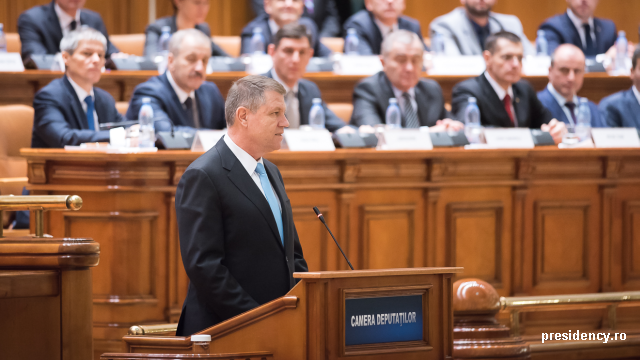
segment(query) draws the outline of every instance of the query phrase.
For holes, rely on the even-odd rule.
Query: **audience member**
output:
[[[552,114],[546,109],[538,99],[534,90],[529,83],[521,79],[523,48],[521,40],[517,35],[507,32],[499,32],[488,37],[483,54],[486,65],[486,71],[478,77],[466,80],[458,84],[453,88],[452,101],[452,110],[459,120],[463,118],[470,97],[476,98],[480,112],[482,125],[507,128],[514,127],[540,128],[545,131],[549,131],[556,142],[560,143],[566,130],[565,124],[553,118]]]
[[[217,86],[213,83],[205,81],[207,64],[211,53],[211,39],[195,28],[177,31],[170,39],[167,70],[164,74],[154,77],[136,87],[132,96],[126,116],[129,119],[138,119],[138,114],[144,98],[150,98],[154,114],[156,131],[167,131],[171,130],[171,124],[175,125],[174,129],[194,133],[196,128],[215,129],[221,129],[225,127],[224,100]]]
[[[634,127],[640,130],[640,46],[635,51],[632,58],[632,68],[630,77],[634,85],[628,90],[622,91],[609,96],[600,101],[599,108],[607,125],[613,127]]]
[[[102,142],[109,141],[109,131],[99,131],[99,124],[117,122],[122,121],[122,116],[116,111],[114,99],[109,93],[93,86],[100,80],[102,69],[105,63],[105,54],[107,47],[107,41],[103,33],[88,27],[84,26],[79,29],[67,33],[60,44],[66,72],[62,78],[51,81],[48,85],[36,93],[33,103],[35,113],[32,136],[32,148],[62,148],[67,145],[78,145],[89,142]]]
[[[382,45],[382,53],[380,57],[384,70],[361,81],[354,90],[353,100],[354,108],[350,124],[357,125],[373,125],[386,123],[385,114],[391,98],[397,98],[402,114],[402,128],[417,128],[421,126],[443,125],[444,129],[459,130],[463,128],[462,123],[450,119],[451,115],[445,108],[443,95],[440,86],[433,80],[421,78],[423,57],[424,50],[422,41],[417,34],[406,30],[399,30],[390,34],[384,41]]]
[[[405,0],[365,0],[366,9],[361,10],[356,13],[347,20],[344,25],[344,33],[346,34],[349,29],[353,28],[356,32],[359,40],[358,47],[358,54],[363,55],[379,55],[381,52],[381,45],[384,39],[391,33],[400,29],[414,32],[420,39],[425,49],[420,24],[417,20],[401,15],[405,9]]]
[[[489,35],[502,31],[508,31],[518,35],[524,47],[524,55],[535,55],[535,49],[524,33],[521,22],[516,16],[496,13],[491,11],[497,0],[459,0],[464,7],[459,7],[448,13],[433,20],[430,25],[430,32],[432,40],[436,33],[443,35],[445,54],[450,56],[463,55],[483,55],[485,42]]]
[[[319,41],[318,31],[314,21],[306,17],[302,17],[303,9],[304,5],[303,0],[264,0],[264,8],[266,13],[258,16],[247,25],[242,31],[241,36],[242,40],[241,51],[242,54],[252,53],[251,44],[251,39],[255,28],[261,29],[266,45],[272,44],[274,36],[281,27],[291,23],[298,22],[306,27],[312,38],[312,46],[314,50],[314,56],[319,57],[328,57],[332,51]]]
[[[551,65],[549,69],[549,82],[546,88],[537,94],[539,99],[542,103],[551,113],[553,117],[565,123],[568,127],[572,124],[576,124],[580,99],[577,95],[583,84],[585,69],[585,57],[581,49],[571,44],[563,44],[556,48],[551,57]],[[599,112],[596,104],[590,101],[588,102],[591,115],[591,127],[604,127],[606,126]]]
[[[144,50],[144,55],[152,56],[158,53],[158,42],[162,34],[162,30],[165,26],[169,26],[172,34],[179,30],[195,28],[210,38],[211,34],[209,26],[206,21],[206,17],[209,11],[210,5],[210,0],[171,0],[174,10],[174,15],[161,18],[146,27],[145,34],[146,36]],[[230,56],[226,52],[213,42],[211,44],[212,51],[211,56]]]
[[[304,11],[303,15],[314,20],[318,29],[320,38],[325,37],[341,37],[341,24],[335,0],[304,0]],[[264,0],[251,0],[251,5],[254,11],[257,16],[265,14],[264,4]]]

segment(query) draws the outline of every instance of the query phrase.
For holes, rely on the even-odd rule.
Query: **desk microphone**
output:
[[[334,236],[326,223],[326,222],[323,216],[317,207],[313,207],[313,209],[316,214],[320,220],[325,226],[332,237],[337,246],[351,269],[351,270],[355,270],[354,269],[352,265],[344,252]]]

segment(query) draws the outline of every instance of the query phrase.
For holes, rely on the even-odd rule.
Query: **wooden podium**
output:
[[[293,277],[302,279],[290,292],[283,297],[200,332],[211,335],[212,339],[208,350],[209,354],[241,353],[262,351],[272,354],[274,358],[295,360],[306,359],[446,359],[452,358],[453,342],[452,279],[454,275],[463,271],[459,268],[425,268],[295,273]],[[160,336],[124,336],[131,353],[190,354],[194,352],[190,337]]]

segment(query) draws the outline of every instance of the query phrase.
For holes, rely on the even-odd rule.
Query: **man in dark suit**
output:
[[[194,133],[197,128],[212,129],[221,129],[225,127],[224,112],[224,101],[218,87],[213,83],[205,81],[207,63],[211,53],[211,40],[200,31],[195,29],[187,29],[176,32],[170,39],[167,70],[164,74],[152,78],[136,87],[132,96],[126,117],[133,120],[137,119],[144,98],[150,98],[154,114],[156,131],[169,131],[172,123],[177,130]]]
[[[289,125],[285,115],[284,88],[277,81],[261,76],[248,76],[237,81],[228,92],[225,108],[228,132],[213,148],[193,162],[184,173],[178,185],[175,204],[183,263],[190,282],[187,296],[184,303],[176,334],[180,336],[190,335],[285,295],[296,284],[292,273],[308,271],[293,219],[291,205],[286,193],[281,175],[277,167],[262,156],[281,147],[283,130]]]
[[[273,44],[269,45],[268,52],[273,60],[273,67],[269,73],[263,75],[274,79],[284,86],[286,91],[285,100],[287,107],[286,115],[290,124],[289,128],[297,128],[301,125],[308,125],[310,109],[314,98],[321,98],[321,93],[316,84],[308,80],[302,79],[309,61],[313,54],[310,44],[311,38],[303,25],[292,23],[284,26],[276,33]],[[347,125],[331,111],[323,101],[325,117],[325,127],[332,132],[345,127]]]
[[[613,127],[634,127],[640,130],[640,47],[635,50],[632,59],[632,68],[630,77],[634,85],[628,90],[622,91],[609,96],[600,101],[599,108],[608,126]]]
[[[33,102],[33,106],[35,111],[32,138],[32,148],[61,148],[67,145],[80,145],[81,143],[109,141],[109,131],[99,131],[99,124],[117,122],[122,121],[122,116],[116,111],[114,99],[109,93],[93,86],[100,80],[101,70],[105,63],[105,52],[107,48],[107,41],[103,34],[91,28],[85,27],[69,32],[63,39],[60,44],[67,73],[60,79],[55,79],[36,94]]]
[[[476,98],[481,116],[481,125],[486,126],[501,127],[505,128],[514,127],[540,128],[544,131],[549,131],[556,142],[561,142],[566,130],[565,124],[553,118],[552,114],[546,109],[538,99],[535,91],[527,81],[521,79],[523,48],[520,38],[515,34],[507,32],[499,32],[488,37],[483,54],[486,65],[485,73],[475,78],[469,79],[457,84],[453,89],[452,100],[452,110],[457,119],[463,120],[468,101],[472,97]]]
[[[411,31],[418,35],[425,49],[428,50],[423,40],[420,24],[417,20],[401,15],[405,9],[405,0],[365,0],[366,9],[359,11],[350,17],[344,24],[344,33],[346,34],[349,28],[355,29],[359,40],[358,45],[358,54],[363,55],[379,55],[381,52],[381,45],[384,39],[391,33],[399,29]]]
[[[617,33],[615,24],[610,20],[606,19],[596,18],[593,15],[598,4],[599,0],[567,0],[568,10],[563,14],[557,15],[548,19],[538,28],[545,31],[545,36],[549,45],[549,51],[552,52],[561,44],[566,43],[570,43],[579,47],[587,57],[592,58],[599,54],[607,53],[614,45],[617,38]]]
[[[542,103],[551,113],[553,117],[565,123],[567,127],[571,127],[575,125],[577,120],[578,109],[581,99],[577,95],[583,84],[585,69],[585,57],[581,49],[571,44],[561,44],[553,53],[551,57],[551,65],[549,69],[549,82],[546,88],[538,93],[537,96]],[[596,104],[590,101],[588,102],[591,115],[590,123],[592,127],[604,127],[606,126],[599,112]]]
[[[335,0],[304,0],[304,11],[303,16],[313,19],[318,29],[320,38],[325,37],[341,37],[341,22],[339,18],[338,11]],[[251,6],[257,16],[265,14],[264,4],[264,0],[251,0]]]
[[[272,44],[274,36],[281,27],[287,24],[298,22],[306,27],[311,35],[314,52],[314,56],[319,57],[327,57],[331,55],[331,50],[320,42],[317,27],[312,19],[305,17],[301,17],[303,12],[303,0],[291,0],[287,1],[277,0],[264,0],[264,8],[266,13],[258,16],[247,25],[242,31],[241,36],[242,40],[241,49],[241,54],[247,54],[252,52],[251,45],[251,40],[255,28],[260,28],[265,41],[265,45]]]
[[[459,130],[463,128],[462,123],[449,119],[452,115],[444,108],[444,98],[440,86],[433,80],[421,78],[424,49],[421,40],[416,34],[406,30],[399,30],[387,36],[382,45],[382,54],[380,58],[383,65],[383,70],[377,74],[363,80],[355,87],[353,97],[354,108],[351,119],[352,126],[385,124],[385,114],[391,98],[396,98],[402,112],[402,126],[406,128],[417,128],[421,126],[430,126],[441,125],[452,130]]]
[[[21,43],[21,50],[23,61],[27,61],[32,54],[55,54],[61,51],[60,43],[64,35],[73,30],[79,29],[81,25],[86,25],[101,32],[107,40],[106,58],[119,51],[114,45],[109,42],[106,28],[100,14],[82,8],[87,0],[54,0],[49,4],[36,6],[22,13],[18,19],[18,31]]]

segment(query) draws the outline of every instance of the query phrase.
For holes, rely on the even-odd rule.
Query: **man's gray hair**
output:
[[[266,103],[266,98],[265,93],[268,91],[274,91],[284,96],[286,92],[285,88],[278,82],[270,78],[258,75],[250,75],[236,81],[231,88],[228,93],[225,104],[225,114],[227,127],[231,127],[235,121],[235,116],[238,108],[243,107],[254,113],[262,106]]]
[[[400,29],[401,30],[394,31],[386,37],[382,43],[381,48],[381,54],[384,56],[388,55],[392,48],[395,43],[408,44],[412,44],[416,42],[420,44],[422,48],[424,48],[423,44],[420,38],[416,33],[406,30]]]
[[[107,40],[105,36],[99,31],[91,28],[85,24],[78,29],[71,31],[65,36],[63,38],[60,43],[60,51],[70,53],[68,54],[73,54],[78,47],[80,42],[84,40],[93,41],[98,41],[102,43],[105,53],[107,50]]]
[[[205,35],[202,31],[195,29],[185,29],[176,32],[172,35],[169,44],[169,51],[175,56],[179,56],[180,48],[185,38],[189,37],[204,45],[205,45],[211,49],[211,39]]]

